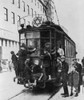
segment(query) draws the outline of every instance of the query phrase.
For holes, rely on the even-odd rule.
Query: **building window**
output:
[[[1,41],[1,46],[3,46],[3,38]]]
[[[20,8],[20,0],[18,0],[18,8]]]
[[[23,10],[25,13],[25,3],[26,2],[22,1]]]
[[[12,4],[16,3],[15,2],[15,0],[12,0]]]
[[[7,40],[5,40],[5,46],[7,46]]]
[[[27,5],[28,16],[30,13],[29,5]]]
[[[21,26],[20,25],[20,16],[18,14],[17,19],[17,27]]]
[[[12,19],[12,23],[15,24],[15,13],[13,12],[11,12]]]
[[[12,46],[14,46],[14,41],[12,41]]]
[[[9,47],[11,47],[11,41],[9,39]]]
[[[33,18],[33,9],[31,7],[31,13]]]
[[[8,21],[8,9],[4,7],[4,11],[5,9],[4,13],[4,17],[5,21]]]
[[[15,42],[15,46],[17,46],[17,42]]]

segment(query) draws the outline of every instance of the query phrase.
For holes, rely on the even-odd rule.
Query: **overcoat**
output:
[[[69,67],[67,62],[63,61],[62,64],[62,70],[61,74],[62,76],[62,80],[63,82],[67,82],[68,78],[68,73]]]
[[[74,72],[73,70],[70,74],[69,72],[68,79],[68,84],[69,86],[78,87],[79,81],[79,73],[78,72],[74,70]]]

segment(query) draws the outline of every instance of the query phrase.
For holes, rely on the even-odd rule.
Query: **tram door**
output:
[[[50,31],[41,31],[40,34],[40,39],[41,49],[41,53],[44,53],[42,52],[45,47],[46,42],[47,43],[50,43]],[[50,50],[49,49],[49,51],[50,51]]]
[[[56,36],[57,42],[57,49],[61,47],[62,48],[64,49],[64,46],[63,35],[62,33],[57,32],[57,36],[56,34],[57,38]]]

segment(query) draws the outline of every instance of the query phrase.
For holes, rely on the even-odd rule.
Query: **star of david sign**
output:
[[[33,21],[33,25],[37,27],[39,27],[42,23],[42,18],[40,17],[35,17]]]

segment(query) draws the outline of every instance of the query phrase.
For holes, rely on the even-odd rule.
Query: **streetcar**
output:
[[[45,88],[48,83],[51,83],[52,85],[56,85],[60,84],[60,76],[59,78],[59,82],[58,80],[56,68],[57,58],[57,51],[56,53],[57,48],[61,46],[63,48],[64,52],[64,56],[66,57],[66,61],[70,64],[71,60],[76,57],[76,45],[74,41],[69,37],[59,25],[53,24],[55,23],[48,21],[44,21],[46,22],[42,22],[42,23],[39,27],[33,26],[28,25],[25,29],[23,25],[21,25],[22,27],[19,31],[19,39],[20,47],[23,44],[25,44],[26,48],[26,50],[29,50],[29,48],[34,48],[32,53],[29,53],[24,63],[25,63],[25,65],[24,67],[26,68],[25,73],[27,74],[24,78],[23,82],[24,86],[28,88],[32,88],[36,87]]]

